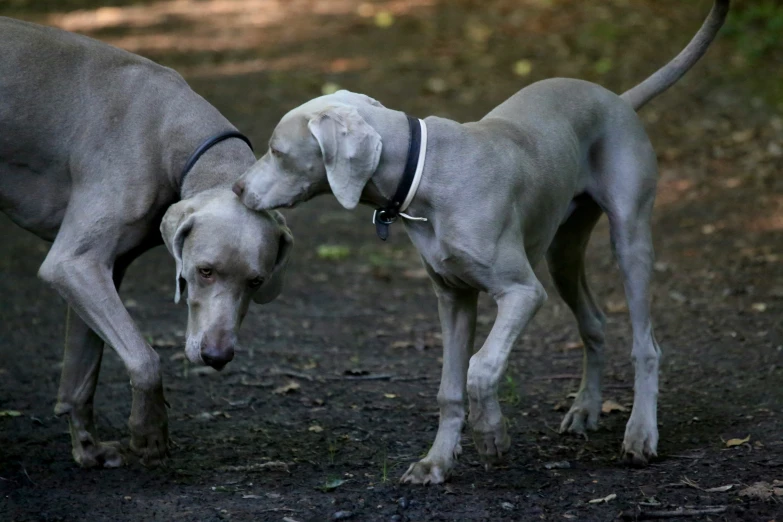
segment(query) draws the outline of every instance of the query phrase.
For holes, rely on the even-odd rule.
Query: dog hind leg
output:
[[[658,376],[661,351],[654,336],[650,310],[650,283],[654,258],[651,227],[651,218],[656,190],[657,174],[656,157],[647,139],[629,139],[629,132],[625,133],[625,141],[607,149],[607,162],[603,170],[607,174],[602,186],[612,194],[609,198],[605,193],[599,200],[609,219],[612,246],[622,274],[633,334],[632,359],[635,371],[633,408],[626,428],[623,445],[623,453],[628,460],[637,465],[645,465],[649,459],[657,455],[658,432],[657,421]]]
[[[601,408],[601,383],[604,364],[605,324],[605,316],[596,301],[587,283],[584,266],[584,256],[591,232],[602,213],[601,209],[590,196],[579,198],[576,208],[566,221],[559,228],[547,253],[547,264],[557,290],[576,318],[581,339],[584,347],[582,380],[577,395],[572,406],[561,423],[560,432],[575,433],[586,437],[586,430],[596,430]]]

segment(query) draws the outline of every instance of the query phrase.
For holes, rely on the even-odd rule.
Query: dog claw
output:
[[[421,461],[412,464],[401,478],[399,483],[428,485],[429,484],[442,484],[448,477],[448,473],[450,466],[445,465],[445,463],[439,463],[428,460],[426,458]]]
[[[507,433],[505,422],[501,422],[499,426],[494,430],[488,432],[475,430],[473,432],[474,442],[478,452],[484,460],[486,465],[490,466],[502,461],[504,456],[510,447],[510,439]]]
[[[72,450],[73,457],[79,466],[86,468],[116,468],[122,466],[124,461],[121,444],[118,442],[101,442],[83,441],[81,446]]]
[[[587,430],[593,431],[597,430],[601,404],[601,398],[593,399],[580,393],[569,410],[564,417],[559,430],[560,434],[567,433],[575,434],[582,437],[588,441]]]
[[[649,422],[644,419],[637,422],[632,411],[632,415],[627,427],[622,447],[623,458],[630,464],[637,467],[643,467],[647,465],[649,461],[657,456],[657,448],[658,434],[657,427],[654,422]]]

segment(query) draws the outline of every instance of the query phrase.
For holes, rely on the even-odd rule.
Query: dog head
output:
[[[271,302],[280,293],[293,238],[282,216],[277,212],[255,212],[244,206],[232,192],[224,189],[204,192],[170,206],[162,221],[160,229],[165,243],[176,262],[176,281],[175,302],[179,301],[182,292],[186,289],[189,312],[187,333],[186,354],[191,362],[205,364],[221,370],[233,357],[239,328],[247,312],[250,298],[259,303]]]
[[[246,206],[257,211],[283,207],[290,207],[330,190],[342,206],[348,209],[355,208],[367,183],[377,168],[382,150],[381,136],[364,120],[357,108],[363,105],[382,107],[380,103],[366,96],[346,91],[339,91],[334,94],[320,97],[310,101],[286,114],[275,128],[269,143],[269,150],[234,184],[234,190]]]

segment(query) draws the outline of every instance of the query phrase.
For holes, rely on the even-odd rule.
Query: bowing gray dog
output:
[[[600,411],[605,318],[587,284],[583,257],[592,228],[604,212],[608,216],[612,244],[623,276],[633,333],[632,357],[636,371],[634,403],[622,446],[626,457],[640,464],[656,455],[659,351],[651,323],[649,287],[653,255],[650,225],[657,180],[656,154],[635,111],[676,82],[704,53],[726,18],[729,0],[716,0],[706,21],[686,48],[672,61],[643,82],[619,96],[595,84],[573,79],[550,79],[527,86],[477,122],[462,124],[435,116],[424,119],[418,130],[403,113],[388,109],[367,96],[344,91],[312,100],[286,114],[274,130],[267,153],[233,186],[246,205],[257,210],[288,207],[330,190],[348,210],[363,202],[382,209],[376,217],[381,236],[392,219],[399,216],[420,254],[437,292],[444,347],[442,378],[438,398],[440,422],[435,441],[426,457],[409,468],[401,480],[414,483],[439,483],[447,478],[461,449],[460,436],[465,414],[464,397],[467,388],[470,423],[478,452],[490,463],[508,450],[510,443],[498,399],[498,386],[515,341],[547,297],[532,268],[545,255],[557,290],[575,315],[585,350],[583,378],[576,399],[563,420],[560,431],[582,434],[596,427]],[[487,291],[497,303],[497,317],[485,344],[473,355],[477,294]]]
[[[131,447],[147,465],[157,462],[168,453],[168,428],[159,357],[136,327],[116,292],[131,261],[163,240],[176,261],[176,300],[186,285],[189,310],[186,353],[191,362],[222,368],[234,355],[238,330],[252,298],[265,303],[275,298],[280,291],[292,237],[278,212],[252,212],[231,192],[231,185],[256,159],[241,135],[215,108],[191,90],[177,73],[136,55],[72,33],[0,17],[0,208],[17,224],[53,244],[38,274],[68,301],[67,334],[56,413],[69,416],[74,458],[81,466],[119,466],[124,458],[117,444],[100,441],[95,430],[93,404],[104,341],[116,351],[130,374],[133,397],[130,419]]]

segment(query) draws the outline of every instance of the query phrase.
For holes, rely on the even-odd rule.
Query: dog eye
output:
[[[272,154],[273,155],[278,157],[281,156],[281,152],[277,149],[273,147],[270,147],[270,151]]]
[[[265,278],[261,277],[257,277],[248,281],[248,286],[252,288],[256,288],[260,287],[263,283]]]
[[[205,279],[210,279],[212,276],[213,272],[211,268],[199,268],[198,271],[201,277]]]

